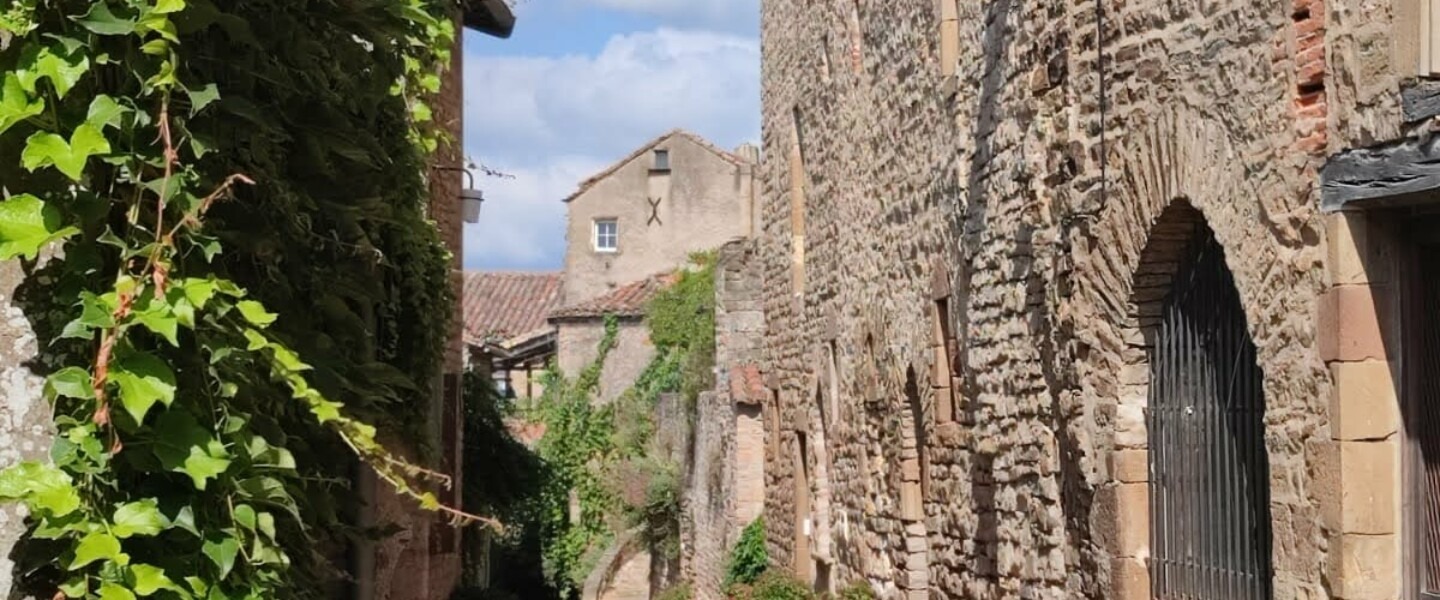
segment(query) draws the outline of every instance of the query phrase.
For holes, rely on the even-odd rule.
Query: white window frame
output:
[[[618,224],[618,219],[614,218],[598,218],[593,221],[592,230],[592,246],[596,252],[609,253],[613,253],[618,251],[618,239],[619,235]],[[611,225],[612,231],[607,235],[602,233],[601,229],[603,225]],[[607,237],[610,244],[609,246],[602,245],[602,243]]]

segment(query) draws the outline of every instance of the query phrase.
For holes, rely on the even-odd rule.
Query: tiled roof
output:
[[[587,191],[596,184],[620,169],[625,165],[644,154],[660,143],[677,136],[685,138],[710,151],[725,160],[737,165],[745,164],[746,160],[735,154],[721,149],[698,135],[679,129],[674,129],[648,142],[602,171],[581,182],[578,189],[563,201],[569,202]]]
[[[674,284],[679,276],[674,271],[655,275],[621,286],[606,294],[551,312],[549,316],[550,320],[563,319],[592,318],[613,315],[619,317],[635,317],[644,316],[647,303],[659,292]]]
[[[465,336],[467,344],[476,345],[528,334],[547,327],[546,315],[561,304],[561,273],[481,272],[465,272],[464,300]]]

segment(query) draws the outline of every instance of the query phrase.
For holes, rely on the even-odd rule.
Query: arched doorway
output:
[[[1149,383],[1147,412],[1151,554],[1150,571],[1152,598],[1237,599],[1268,599],[1272,596],[1271,530],[1268,458],[1265,443],[1263,375],[1231,272],[1226,265],[1224,250],[1198,212],[1180,200],[1160,219],[1169,231],[1180,234],[1164,257],[1146,256],[1149,266],[1163,265],[1169,280],[1168,293],[1140,311],[1147,327]],[[1158,225],[1150,250],[1154,251],[1156,238],[1166,232]]]

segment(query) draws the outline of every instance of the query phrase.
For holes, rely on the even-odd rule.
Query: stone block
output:
[[[1113,452],[1110,456],[1110,469],[1112,477],[1117,481],[1123,483],[1133,483],[1148,482],[1148,451],[1143,449],[1129,449]]]
[[[1123,403],[1116,408],[1115,439],[1116,446],[1122,448],[1145,448],[1148,444],[1148,437],[1143,406],[1133,403]]]
[[[1366,258],[1372,255],[1369,238],[1371,229],[1368,216],[1364,212],[1349,211],[1331,214],[1326,217],[1326,228],[1328,241],[1327,269],[1332,285],[1384,283],[1386,278],[1383,270]]]
[[[1399,511],[1397,493],[1400,482],[1398,447],[1393,441],[1368,441],[1364,442],[1335,442],[1320,444],[1313,465],[1313,473],[1316,477],[1317,497],[1321,505],[1321,520],[1330,531],[1368,535],[1389,534],[1397,531]]]
[[[1348,441],[1385,439],[1397,433],[1400,419],[1396,382],[1391,370],[1391,363],[1382,361],[1365,361],[1361,362],[1337,362],[1329,365],[1335,385],[1332,391],[1330,413],[1332,435],[1335,439]]]
[[[1342,534],[1332,537],[1327,561],[1328,578],[1332,585],[1335,597],[1347,600],[1390,600],[1399,597],[1402,572],[1399,556],[1399,538],[1394,535],[1368,535]]]
[[[1116,514],[1118,518],[1116,524],[1117,556],[1141,557],[1149,555],[1149,494],[1148,485],[1143,483],[1127,483],[1116,486]]]
[[[954,392],[952,387],[947,387],[934,388],[934,406],[935,420],[937,424],[951,423],[954,419]]]
[[[901,487],[901,519],[910,522],[920,521],[924,519],[924,510],[922,492],[919,482],[905,482]]]
[[[1383,326],[1386,322],[1384,311],[1388,306],[1388,287],[1370,285],[1345,285],[1332,288],[1322,295],[1317,330],[1321,358],[1327,362],[1340,361],[1387,360],[1388,354]]]
[[[1111,579],[1112,591],[1110,598],[1117,600],[1150,600],[1150,572],[1141,558],[1114,558],[1111,563],[1112,571]]]

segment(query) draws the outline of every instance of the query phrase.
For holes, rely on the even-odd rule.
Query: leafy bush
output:
[[[769,561],[766,545],[766,534],[763,516],[757,518],[743,530],[739,540],[732,551],[724,583],[727,590],[737,585],[753,584],[767,570]]]
[[[690,587],[683,583],[669,588],[660,593],[655,600],[691,600],[693,597],[693,593]]]
[[[777,571],[767,571],[756,579],[752,585],[747,586],[743,585],[737,586],[731,591],[730,596],[738,600],[813,600],[817,597],[809,587],[788,574]]]
[[[838,597],[841,600],[875,600],[877,597],[872,588],[866,582],[854,582],[849,585],[840,591]]]

